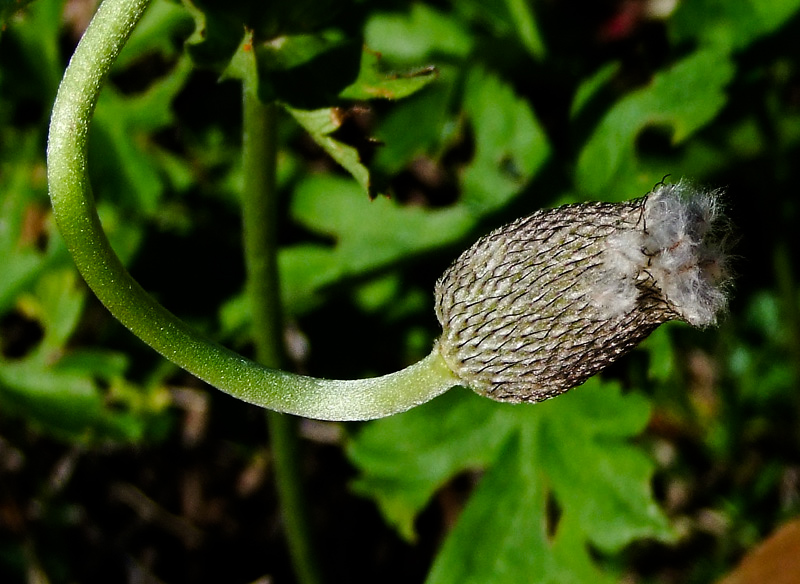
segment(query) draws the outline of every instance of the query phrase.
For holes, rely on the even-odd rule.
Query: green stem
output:
[[[299,453],[299,445],[296,418],[276,412],[268,411],[269,431],[273,468],[287,543],[295,575],[301,584],[320,584],[322,580],[316,558],[307,510],[308,508],[299,463],[302,457]]]
[[[252,332],[256,349],[256,361],[276,369],[283,363],[281,304],[277,260],[277,224],[278,208],[276,192],[276,107],[261,102],[251,91],[244,87],[243,94],[243,164],[244,180],[242,202],[244,247],[244,253],[247,272],[247,293],[249,297],[252,317]]]
[[[282,338],[282,314],[277,259],[278,202],[276,182],[277,148],[277,106],[261,103],[254,90],[243,83],[243,168],[245,176],[243,194],[243,225],[248,294],[251,306],[253,334],[258,362],[276,368],[281,366],[283,361]],[[277,412],[267,412],[276,483],[289,550],[295,573],[302,584],[317,584],[321,582],[313,550],[298,460],[299,442],[297,436],[296,419]]]
[[[458,383],[435,347],[428,357],[404,370],[378,378],[349,381],[333,381],[301,376],[262,366],[235,353],[200,335],[154,300],[128,273],[111,247],[100,223],[88,178],[87,145],[90,123],[100,90],[119,52],[147,6],[150,0],[104,0],[78,46],[65,73],[53,108],[48,146],[48,179],[54,214],[64,241],[87,284],[113,315],[136,335],[167,358],[209,384],[242,400],[274,410],[314,418],[334,420],[359,420],[383,417],[408,409],[432,399]]]

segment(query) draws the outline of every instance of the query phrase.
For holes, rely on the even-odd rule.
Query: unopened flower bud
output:
[[[463,384],[484,395],[505,402],[540,402],[578,385],[634,347],[662,323],[676,318],[698,327],[713,325],[728,303],[725,289],[728,279],[718,202],[720,192],[701,192],[682,182],[676,185],[660,185],[647,196],[627,202],[574,204],[535,213],[498,229],[479,240],[453,263],[436,284],[436,315],[444,331],[438,345],[443,358]]]

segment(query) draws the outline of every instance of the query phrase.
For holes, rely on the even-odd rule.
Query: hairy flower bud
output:
[[[444,331],[438,345],[443,358],[463,384],[488,397],[506,402],[540,402],[578,385],[634,347],[662,323],[678,318],[700,328],[713,324],[726,307],[727,266],[720,233],[719,192],[699,192],[682,182],[676,185],[660,185],[645,197],[622,203],[592,203],[568,205],[535,213],[498,229],[479,240],[453,263],[436,284],[436,315]]]

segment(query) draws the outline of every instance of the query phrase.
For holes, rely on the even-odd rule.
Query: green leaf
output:
[[[353,2],[338,0],[277,0],[267,3],[248,0],[229,0],[223,3],[213,0],[183,0],[195,20],[195,31],[187,43],[187,48],[196,64],[202,67],[211,68],[221,72],[225,69],[239,46],[245,30],[252,31],[256,44],[273,41],[285,36],[313,34],[337,24],[343,30],[357,30],[361,17]]]
[[[563,584],[608,584],[618,580],[603,572],[593,563],[580,523],[569,514],[562,516],[555,529],[549,524],[552,520],[547,511],[548,477],[537,460],[543,447],[539,440],[538,433],[540,418],[533,410],[519,420],[524,424],[506,443],[494,464],[472,495],[466,508],[436,558],[425,584],[465,584],[489,582],[496,584],[536,583]]]
[[[33,318],[42,323],[45,329],[45,334],[39,345],[37,356],[43,362],[57,360],[63,347],[77,325],[85,303],[85,293],[78,286],[78,275],[72,267],[47,272],[40,277],[32,294],[20,299],[20,303],[29,318]]]
[[[114,65],[115,70],[123,69],[135,61],[146,55],[155,53],[167,56],[173,56],[176,52],[176,46],[174,40],[192,29],[192,18],[186,8],[170,0],[156,0],[151,5],[134,30]]]
[[[292,314],[300,314],[307,311],[322,302],[323,298],[321,292],[325,287],[334,283],[342,276],[343,266],[339,265],[334,257],[335,251],[321,245],[307,244],[300,244],[281,249],[279,255],[279,263],[282,298],[286,299],[287,304],[286,309]]]
[[[0,188],[2,192],[0,203],[0,255],[3,259],[0,263],[0,315],[8,310],[16,299],[17,295],[34,281],[45,260],[44,255],[36,249],[35,239],[24,233],[24,223],[26,214],[36,209],[34,197],[29,184],[34,168],[22,160],[0,161]],[[31,145],[20,144],[20,151],[30,153]]]
[[[299,183],[292,199],[291,215],[293,219],[317,234],[333,238],[335,245],[303,244],[283,248],[279,255],[282,295],[285,300],[285,309],[292,314],[302,314],[321,303],[325,287],[346,279],[368,275],[442,246],[458,241],[475,225],[475,217],[462,206],[437,209],[400,205],[388,198],[368,199],[358,184],[351,180],[329,175],[307,177]],[[228,333],[248,327],[250,320],[248,304],[243,297],[238,296],[226,304],[221,314],[224,329]]]
[[[474,40],[462,24],[449,15],[423,3],[413,3],[407,13],[374,13],[366,24],[365,31],[366,44],[389,60],[404,63],[421,63],[432,57],[440,56],[464,58],[471,52]]]
[[[546,51],[543,39],[537,23],[537,20],[531,3],[525,0],[506,0],[506,5],[509,15],[509,19],[513,24],[520,40],[531,56],[538,60],[544,59],[546,55]]]
[[[432,67],[427,67],[403,74],[394,73],[388,74],[381,71],[380,64],[380,55],[373,51],[365,49],[362,54],[360,70],[357,79],[340,93],[339,97],[346,99],[360,100],[383,99],[395,100],[405,98],[415,93],[436,79],[437,75],[436,69]]]
[[[182,0],[195,21],[195,30],[186,43],[187,52],[197,66],[216,70],[221,72],[227,68],[240,43],[246,29],[253,29],[252,22],[248,27],[247,16],[250,3],[245,0],[228,2],[224,4],[203,0]]]
[[[196,24],[196,32],[188,42],[188,50],[195,62],[222,72],[223,76],[244,78],[243,73],[249,74],[250,67],[242,69],[242,58],[255,60],[256,80],[250,79],[249,85],[264,103],[276,101],[295,108],[313,110],[338,103],[338,95],[357,79],[364,40],[358,28],[359,18],[351,13],[337,25],[334,17],[342,7],[309,6],[310,14],[301,16],[296,10],[307,3],[303,0],[294,5],[288,2],[261,4],[231,0],[223,9],[216,3],[196,0],[191,8]]]
[[[800,0],[776,0],[769,2],[757,0],[697,0],[690,2],[681,2],[669,21],[669,30],[674,39],[679,42],[690,40],[697,40],[706,45],[718,47],[723,50],[742,50],[758,39],[775,31],[795,15],[800,7]]]
[[[623,190],[631,176],[635,175],[636,138],[644,128],[654,125],[667,126],[672,130],[672,143],[680,143],[712,120],[724,106],[727,100],[724,90],[734,75],[734,67],[726,53],[713,50],[703,50],[690,55],[669,69],[657,74],[648,86],[633,92],[616,103],[599,124],[579,155],[576,171],[576,186],[583,194],[605,199],[616,198],[629,198],[631,194]]]
[[[464,108],[471,121],[475,136],[475,156],[464,172],[462,177],[463,201],[475,214],[483,214],[500,208],[520,192],[542,166],[550,153],[548,141],[529,104],[515,95],[512,88],[498,77],[480,68],[475,68],[469,73],[464,94]]]
[[[383,197],[370,201],[353,181],[332,176],[315,176],[302,181],[295,192],[292,208],[292,217],[317,233],[334,237],[336,254],[331,257],[341,268],[344,274],[357,275],[402,260],[407,260],[415,255],[458,240],[474,223],[473,217],[460,207],[433,209],[400,205],[394,201]]]
[[[337,28],[329,28],[310,34],[285,35],[263,40],[251,29],[245,29],[244,38],[238,46],[225,70],[225,76],[246,79],[250,87],[256,88],[259,97],[263,102],[277,101],[300,110],[313,110],[337,103],[341,100],[400,99],[416,92],[435,79],[435,69],[429,67],[403,74],[383,72],[380,67],[380,55],[363,47],[362,38]]]
[[[131,221],[128,213],[121,212],[118,207],[107,204],[99,204],[98,209],[98,214],[104,229],[114,250],[125,265],[133,258],[139,248],[144,237],[143,229],[140,223]],[[63,244],[59,238],[59,244]]]
[[[335,245],[304,244],[282,248],[279,258],[283,297],[288,311],[293,314],[304,313],[319,304],[325,287],[348,278],[361,277],[411,259],[415,256],[459,240],[475,225],[475,218],[462,206],[434,209],[401,205],[388,198],[368,199],[359,185],[352,180],[330,175],[307,177],[299,183],[292,198],[291,217],[313,232],[334,239]],[[222,315],[226,331],[232,331],[246,325],[250,318],[246,301],[238,297],[226,306]]]
[[[159,200],[165,189],[165,177],[155,164],[154,155],[158,154],[159,148],[148,139],[156,131],[173,123],[172,101],[182,88],[191,71],[189,59],[180,60],[169,75],[157,81],[141,94],[125,96],[109,87],[102,93],[97,106],[90,144],[90,156],[93,162],[91,169],[97,192],[114,196],[117,202],[142,214],[149,215],[156,213]]]
[[[123,384],[122,375],[126,361],[118,356],[104,352],[95,353],[91,359],[67,352],[66,345],[78,324],[86,296],[73,267],[44,271],[31,293],[20,297],[18,304],[27,317],[37,321],[45,333],[35,348],[21,359],[13,360],[0,358],[0,407],[7,414],[23,416],[29,422],[50,434],[64,439],[82,441],[100,438],[135,440],[140,438],[153,408],[144,409],[139,417],[130,417],[127,407],[133,400],[119,401],[114,409],[107,408],[106,400],[97,383],[96,378],[103,379],[112,386]]]
[[[5,413],[22,415],[49,433],[75,439],[86,437],[87,431],[103,419],[103,404],[101,396],[91,379],[85,375],[59,371],[51,366],[42,367],[37,361],[23,361],[21,362],[0,362],[0,405]]]
[[[139,440],[155,411],[164,408],[162,403],[141,408],[141,416],[130,416],[130,406],[135,400],[115,400],[111,409],[95,379],[102,379],[113,388],[125,384],[120,357],[100,352],[94,360],[82,360],[68,350],[68,343],[79,323],[87,294],[56,231],[44,234],[26,233],[26,215],[37,209],[39,197],[29,183],[35,167],[17,160],[12,173],[4,176],[3,186],[10,187],[0,206],[3,219],[0,223],[0,249],[5,261],[0,262],[0,313],[4,313],[13,307],[28,319],[35,321],[43,332],[42,337],[22,358],[14,359],[0,357],[0,409],[6,414],[21,416],[35,427],[59,438],[82,441],[96,439]],[[137,230],[128,224],[117,225],[112,214],[104,212],[104,222],[114,245],[128,258],[138,243]],[[36,238],[46,234],[48,238],[47,249],[43,252],[36,250]],[[21,152],[31,152],[21,144]],[[137,394],[141,402],[141,388],[137,388]]]
[[[670,333],[675,323],[666,323],[654,331],[638,348],[648,351],[649,357],[648,378],[654,381],[663,382],[667,381],[674,372],[677,356],[673,348]]]
[[[310,135],[314,141],[328,153],[331,157],[351,174],[371,197],[375,196],[369,170],[362,162],[357,149],[338,140],[332,136],[341,126],[344,120],[342,111],[336,108],[327,108],[310,111],[288,107],[286,109]],[[370,51],[365,51],[360,74],[356,82],[343,91],[341,96],[352,99],[372,99],[376,98],[397,99],[409,96],[418,91],[435,79],[435,71],[429,69],[405,76],[386,75],[378,72],[378,56]]]
[[[508,442],[490,471],[483,479],[436,558],[425,584],[510,584],[543,582],[550,562],[546,530],[546,494],[545,479],[535,460],[534,443],[529,437],[533,428],[528,428],[524,441],[518,433]]]
[[[534,3],[527,0],[462,0],[454,4],[453,10],[459,14],[462,20],[470,21],[477,30],[488,29],[492,45],[504,44],[503,56],[508,57],[509,40],[518,42],[528,55],[537,60],[543,60],[546,56],[546,49],[534,9]]]
[[[565,515],[559,520],[555,535],[551,542],[552,563],[548,572],[542,580],[546,584],[584,584],[589,582],[593,584],[613,584],[621,581],[619,575],[605,571],[596,564],[592,553],[586,544],[585,537],[579,521],[573,515]]]
[[[54,97],[60,80],[63,67],[59,44],[60,39],[59,35],[64,5],[61,0],[42,0],[34,3],[19,2],[28,6],[20,15],[20,20],[9,27],[8,33],[19,45],[21,52],[17,57],[21,62],[13,64],[19,67],[21,74],[17,76],[17,81],[23,87],[15,87],[14,91],[42,99],[49,105]],[[5,20],[1,20],[0,25],[5,29]],[[15,4],[16,0],[9,0]],[[4,6],[10,8],[9,3]]]
[[[86,442],[101,440],[112,440],[137,441],[141,439],[154,414],[161,412],[168,404],[168,398],[154,401],[154,393],[143,393],[141,388],[137,387],[122,399],[114,399],[114,407],[110,408],[94,377],[93,365],[108,368],[107,361],[95,359],[91,362],[81,362],[75,359],[67,359],[52,364],[42,363],[35,359],[26,359],[21,361],[11,362],[0,361],[0,409],[6,414],[23,416],[26,420],[41,431],[65,440]],[[110,378],[111,392],[118,393],[121,386],[126,384],[121,377]],[[138,410],[135,415],[131,413],[132,405]]]
[[[440,79],[425,91],[417,94],[395,105],[387,115],[380,120],[374,136],[382,143],[375,155],[372,166],[386,173],[395,174],[399,172],[416,157],[434,150],[433,156],[447,144],[448,130],[457,126],[449,109],[456,83],[454,70],[441,71]]]
[[[324,302],[324,289],[340,280],[344,275],[342,266],[337,263],[335,250],[324,246],[313,244],[299,244],[282,248],[279,253],[278,260],[283,308],[288,315],[299,315],[308,312]],[[252,324],[251,303],[244,293],[237,295],[224,304],[220,312],[220,318],[223,330],[226,335],[232,335],[238,331],[247,331]]]
[[[414,540],[414,518],[428,503],[434,492],[453,476],[467,469],[483,468],[496,457],[499,448],[512,430],[508,418],[508,408],[488,402],[472,394],[461,391],[451,391],[430,404],[400,415],[367,425],[348,447],[348,454],[353,462],[365,471],[352,485],[355,492],[374,497],[388,523],[394,526],[405,539]]]
[[[655,466],[629,439],[644,430],[650,411],[648,401],[639,394],[623,395],[618,385],[593,378],[581,387],[541,404],[513,406],[471,396],[445,396],[403,415],[370,423],[352,442],[347,453],[362,472],[356,483],[357,492],[374,498],[387,519],[408,538],[414,519],[438,487],[465,469],[487,468],[487,473],[444,544],[429,578],[428,583],[471,582],[598,582],[613,581],[590,556],[589,545],[613,554],[637,538],[648,537],[670,540],[674,535],[653,499],[649,483]],[[545,503],[551,497],[561,514],[555,526]]]
[[[608,85],[615,75],[619,72],[620,66],[620,62],[612,62],[603,66],[592,75],[581,83],[577,89],[574,96],[570,111],[570,117],[573,119],[580,115],[583,110],[602,89]]]
[[[265,43],[257,43],[253,45],[259,77],[258,94],[261,101],[268,102],[276,100],[296,108],[311,110],[338,103],[338,95],[355,81],[359,73],[363,43],[362,39],[346,35],[338,29],[329,29],[316,34],[299,35],[280,37]]]
[[[369,171],[361,161],[359,153],[355,148],[335,139],[331,136],[343,123],[341,111],[335,108],[328,108],[311,111],[304,111],[291,108],[286,109],[294,118],[310,135],[314,141],[328,153],[331,157],[351,174],[366,193],[373,195]]]
[[[580,390],[571,392],[549,404],[542,426],[538,459],[565,514],[574,515],[587,539],[605,551],[614,552],[638,538],[651,537],[668,540],[673,537],[666,520],[652,498],[650,479],[655,465],[636,447],[620,440],[641,433],[649,417],[649,403],[638,394],[623,396],[618,384],[601,384],[596,378]]]
[[[65,355],[59,360],[58,368],[61,372],[78,374],[90,372],[98,378],[107,382],[111,382],[124,375],[128,365],[128,358],[123,354],[106,351],[102,349],[82,349]]]

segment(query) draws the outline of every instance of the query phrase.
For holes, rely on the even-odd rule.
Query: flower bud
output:
[[[662,323],[676,318],[698,327],[713,325],[726,308],[728,275],[718,201],[721,192],[700,192],[683,182],[676,185],[660,185],[647,196],[627,202],[574,204],[537,212],[498,229],[479,240],[450,266],[436,284],[436,313],[443,330],[438,346],[443,358],[462,383],[481,394],[500,401],[533,402],[545,400],[578,385],[634,347]]]

